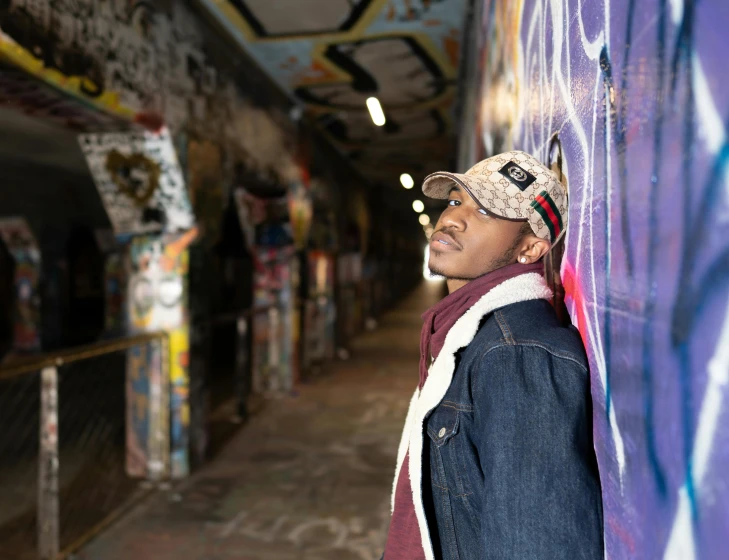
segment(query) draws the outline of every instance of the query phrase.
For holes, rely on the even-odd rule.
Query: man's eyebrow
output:
[[[455,185],[450,189],[449,194],[453,193],[455,190],[455,192],[459,192],[460,191],[460,187],[456,185]]]

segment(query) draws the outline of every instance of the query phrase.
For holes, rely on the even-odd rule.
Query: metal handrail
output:
[[[128,349],[135,346],[163,338],[169,334],[163,331],[137,335],[107,341],[103,341],[92,344],[69,349],[54,353],[48,353],[16,359],[6,365],[0,365],[0,381],[39,371],[46,367],[54,366],[58,367],[78,361]]]

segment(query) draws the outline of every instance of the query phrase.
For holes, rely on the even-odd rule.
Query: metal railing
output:
[[[169,451],[169,426],[165,423],[168,393],[168,337],[163,332],[101,343],[77,349],[20,360],[0,368],[0,559],[28,560],[64,558],[77,549],[143,492],[138,482],[127,475],[130,426],[127,420],[140,405],[148,413],[148,439],[144,442],[147,478],[163,479],[168,465],[164,454]],[[145,396],[132,394],[132,362],[141,356],[159,356],[156,386]]]

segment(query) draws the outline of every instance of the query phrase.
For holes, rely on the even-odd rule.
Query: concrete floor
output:
[[[441,283],[425,283],[395,309],[383,317],[376,331],[360,335],[354,342],[351,360],[332,363],[321,378],[300,387],[297,395],[273,401],[247,423],[215,459],[179,487],[167,493],[158,493],[90,543],[76,557],[85,560],[360,560],[378,560],[383,549],[389,520],[389,502],[397,447],[409,399],[417,381],[417,365],[421,313],[443,295]]]

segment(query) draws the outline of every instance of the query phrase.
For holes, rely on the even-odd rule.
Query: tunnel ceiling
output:
[[[401,172],[411,173],[419,182],[427,173],[449,167],[454,146],[452,141],[456,75],[466,0],[206,0],[202,3],[245,44],[246,49],[270,76],[300,102],[331,139],[371,181],[398,185]],[[364,103],[371,96],[378,97],[388,118],[385,127],[375,127]]]

